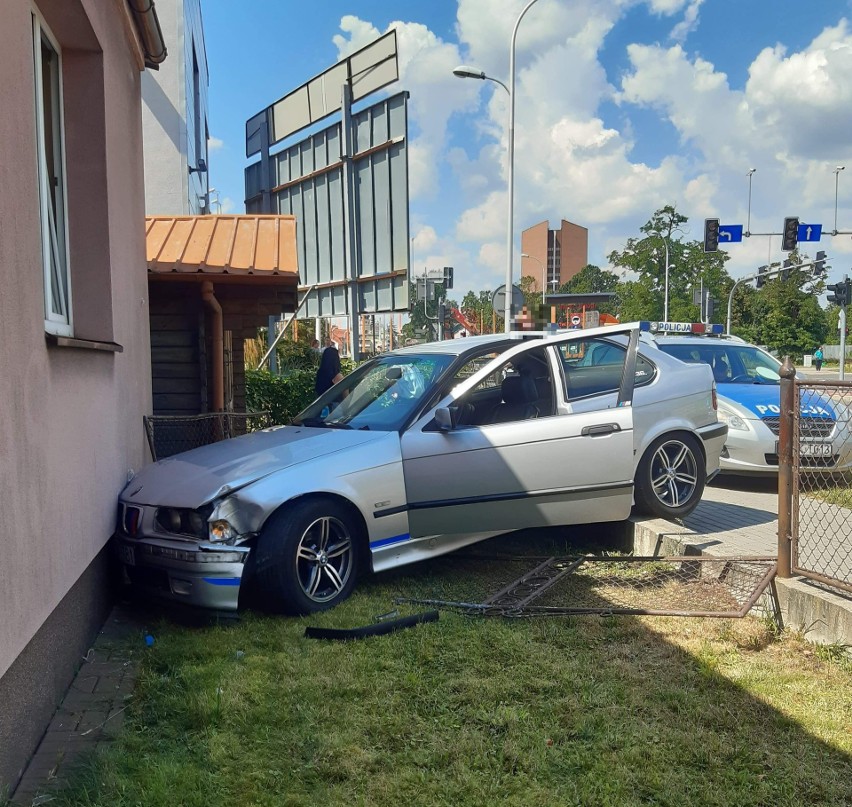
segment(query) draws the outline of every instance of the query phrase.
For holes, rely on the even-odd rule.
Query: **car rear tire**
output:
[[[307,499],[280,510],[270,517],[259,536],[255,554],[254,578],[258,597],[265,609],[288,614],[307,614],[330,609],[346,599],[354,589],[359,569],[359,558],[362,530],[357,518],[345,506],[328,498]]]
[[[635,493],[636,509],[641,512],[668,519],[685,517],[695,509],[701,499],[705,485],[705,464],[703,454],[697,440],[689,434],[679,433],[659,437],[648,447],[638,466],[635,479]]]

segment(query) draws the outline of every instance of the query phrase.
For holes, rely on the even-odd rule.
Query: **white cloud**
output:
[[[852,40],[845,20],[826,30],[795,54],[777,46],[754,53],[745,85],[734,87],[724,71],[682,45],[699,28],[703,0],[541,0],[527,13],[518,32],[516,59],[515,160],[515,233],[538,221],[565,218],[589,228],[591,260],[600,265],[660,207],[671,203],[690,218],[688,239],[700,238],[703,218],[717,215],[727,223],[747,222],[748,168],[757,167],[750,215],[752,232],[776,232],[785,214],[833,226],[833,166],[851,166],[840,178],[840,227],[844,227],[842,203],[852,198]],[[505,271],[507,94],[494,83],[457,79],[450,73],[457,64],[468,63],[503,81],[508,81],[510,31],[527,0],[458,0],[456,45],[418,23],[397,21],[402,86],[411,92],[409,166],[416,265],[455,265],[459,288],[492,288],[501,283]],[[639,40],[626,46],[630,69],[613,88],[599,59],[606,37],[630,7],[642,4],[653,14],[674,19],[670,47]],[[645,163],[634,155],[639,146],[648,154],[648,116],[632,121],[636,109],[656,111],[658,131],[675,132],[677,152]],[[334,41],[341,55],[357,50],[382,33],[368,22],[344,16]],[[731,252],[734,275],[765,261],[773,246],[769,239],[752,238]],[[439,226],[429,219],[437,204],[454,211],[451,220]],[[448,171],[452,173],[459,198],[444,199]],[[831,242],[831,250],[852,252],[849,238]],[[611,113],[603,105],[615,101],[619,119]],[[846,229],[852,228],[852,214],[846,213]]]
[[[673,28],[670,36],[675,42],[683,43],[689,34],[697,28],[699,19],[698,11],[704,0],[693,0],[686,8],[684,12],[684,19]]]
[[[223,140],[219,138],[211,136],[207,141],[208,152],[211,153],[220,150],[224,145]]]

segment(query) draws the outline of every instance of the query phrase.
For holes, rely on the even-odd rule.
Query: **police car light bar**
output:
[[[720,324],[688,323],[689,322],[666,322],[640,321],[640,330],[652,333],[673,334],[723,335],[724,331],[724,326]]]

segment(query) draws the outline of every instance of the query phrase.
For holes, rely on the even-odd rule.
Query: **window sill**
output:
[[[46,342],[50,345],[63,348],[74,348],[116,353],[123,353],[123,346],[114,342],[110,342],[82,339],[45,333]]]

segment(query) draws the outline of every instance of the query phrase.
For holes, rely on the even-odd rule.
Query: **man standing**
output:
[[[319,367],[317,373],[315,385],[315,391],[317,396],[321,395],[335,384],[342,379],[340,359],[338,349],[331,340],[327,340],[326,346],[322,354]]]
[[[821,347],[817,347],[813,355],[815,366],[817,371],[820,371],[823,362],[824,356],[823,352]]]

